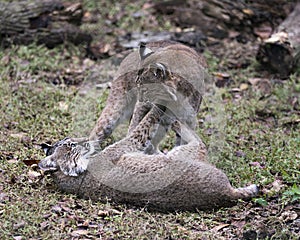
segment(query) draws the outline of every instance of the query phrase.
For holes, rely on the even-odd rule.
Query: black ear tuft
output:
[[[49,156],[53,154],[56,148],[62,144],[67,140],[71,138],[67,137],[62,140],[58,141],[52,145],[48,144],[49,143],[44,143],[40,144],[41,147],[44,151],[47,157],[48,156]]]
[[[142,42],[141,42],[139,46],[139,52],[140,58],[142,61],[149,56],[154,53],[151,49],[146,47],[146,43]]]
[[[43,143],[39,145],[42,147],[40,148],[42,148],[46,155],[47,156],[51,155],[53,152],[52,150],[53,146],[47,143]]]
[[[166,79],[168,74],[168,70],[167,66],[162,63],[156,63],[154,64],[153,65],[153,66],[155,70],[154,74],[156,77],[160,77],[164,79]]]

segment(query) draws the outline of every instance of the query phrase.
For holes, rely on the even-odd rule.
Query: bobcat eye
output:
[[[74,143],[72,143],[70,144],[71,148],[75,148],[76,146],[76,144]]]

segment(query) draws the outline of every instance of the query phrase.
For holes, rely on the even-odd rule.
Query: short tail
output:
[[[246,187],[234,189],[235,194],[237,199],[250,199],[254,197],[258,194],[259,190],[260,189],[256,186],[258,185],[253,184],[251,185]]]

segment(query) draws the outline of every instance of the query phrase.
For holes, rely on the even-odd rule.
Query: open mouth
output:
[[[39,166],[40,170],[44,171],[45,172],[54,172],[58,170],[57,168],[53,167],[43,167]]]
[[[38,166],[42,171],[47,172],[53,172],[59,170],[57,168],[52,166],[46,167],[45,167],[40,163],[38,163]]]

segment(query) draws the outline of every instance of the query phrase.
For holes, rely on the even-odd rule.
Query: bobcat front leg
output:
[[[152,108],[152,104],[151,104],[148,102],[142,102],[138,101],[135,106],[132,118],[130,122],[129,128],[128,129],[128,133],[131,133],[138,125],[150,110]]]
[[[130,118],[132,114],[135,105],[136,99],[136,91],[131,85],[131,79],[127,79],[126,75],[124,75],[113,81],[112,87],[108,97],[106,105],[89,137],[89,141],[97,141],[101,142],[111,135],[112,131],[121,123],[125,120]]]

